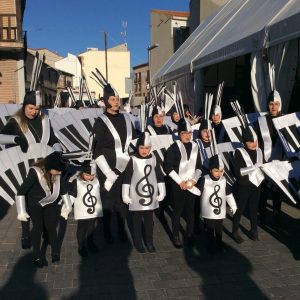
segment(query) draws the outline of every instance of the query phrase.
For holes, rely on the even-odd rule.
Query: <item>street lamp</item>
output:
[[[148,57],[149,73],[149,84],[151,87],[151,51],[156,48],[159,47],[159,44],[155,43],[157,44],[154,44],[150,46],[147,48],[148,52]]]

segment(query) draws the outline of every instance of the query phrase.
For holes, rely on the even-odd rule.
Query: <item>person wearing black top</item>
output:
[[[131,158],[126,168],[122,188],[123,203],[128,204],[132,217],[132,232],[134,245],[137,251],[141,253],[145,252],[142,235],[143,229],[145,234],[144,239],[146,248],[148,252],[155,252],[156,250],[153,243],[153,211],[158,208],[159,202],[164,199],[166,192],[163,173],[159,164],[157,164],[156,159],[151,153],[151,140],[148,132],[144,132],[139,138],[136,145],[137,151]]]
[[[229,142],[230,140],[228,135],[222,122],[222,113],[221,108],[219,105],[215,105],[212,109],[211,121],[212,129],[214,129],[216,141],[218,143]]]
[[[48,264],[41,250],[41,238],[44,230],[46,230],[51,246],[52,263],[60,261],[60,252],[57,233],[56,229],[59,221],[60,212],[59,199],[62,198],[65,206],[64,212],[67,216],[71,209],[71,204],[65,188],[64,183],[60,175],[67,167],[67,163],[63,160],[60,152],[53,152],[40,161],[33,165],[30,169],[28,175],[19,189],[16,198],[16,202],[18,214],[17,218],[22,221],[26,220],[30,216],[33,225],[32,232],[32,237],[34,264],[40,268]]]
[[[127,206],[122,202],[121,195],[122,184],[123,178],[123,174],[129,160],[128,150],[129,144],[132,140],[136,138],[136,132],[132,124],[128,115],[119,112],[120,106],[119,96],[109,83],[104,88],[104,101],[106,106],[106,110],[104,114],[96,120],[93,128],[94,140],[94,159],[97,165],[97,173],[101,188],[100,193],[103,206],[103,223],[104,235],[106,242],[110,244],[114,242],[111,230],[111,218],[113,210],[117,213],[119,240],[126,242],[127,238],[125,231],[125,223],[127,212]]]
[[[23,105],[17,113],[9,119],[7,123],[0,133],[0,144],[5,144],[10,147],[18,144],[23,152],[27,152],[29,144],[36,143],[42,143],[47,144],[57,151],[62,151],[62,148],[52,129],[49,119],[46,115],[41,114],[41,99],[39,91],[32,91],[26,93],[24,98]],[[22,227],[21,244],[23,249],[27,249],[31,247],[30,234],[30,224],[29,220],[25,222],[21,222]]]
[[[247,205],[249,205],[249,216],[251,227],[249,234],[249,238],[255,241],[258,240],[257,223],[257,214],[259,199],[260,199],[261,185],[265,177],[259,167],[263,164],[263,157],[261,149],[259,148],[256,134],[251,127],[248,126],[242,129],[242,135],[245,148],[237,148],[234,155],[234,169],[237,180],[236,194],[235,197],[237,204],[237,210],[233,218],[232,236],[237,243],[241,243],[245,240],[239,235],[239,226],[241,218],[245,210]]]
[[[188,245],[193,246],[194,212],[194,205],[196,198],[201,193],[195,185],[199,179],[201,174],[200,168],[201,166],[201,162],[197,144],[191,140],[192,136],[192,130],[189,122],[184,119],[181,119],[178,125],[179,141],[175,141],[168,149],[165,157],[164,166],[165,173],[171,178],[171,190],[173,202],[172,228],[173,234],[173,243],[176,248],[181,248],[182,246],[179,236],[180,218],[183,211],[185,210],[186,214]]]
[[[258,118],[257,124],[258,140],[263,152],[265,162],[270,162],[273,160],[284,160],[284,150],[282,145],[277,131],[274,125],[273,120],[278,117],[282,116],[281,111],[281,98],[279,93],[275,90],[270,93],[267,100],[268,113],[265,115]],[[276,228],[280,227],[280,218],[281,204],[285,194],[272,183],[273,182],[265,181],[262,187],[262,192],[261,199],[259,204],[260,222],[261,225],[264,225],[266,220],[267,202],[269,195],[273,202],[273,213],[274,223]]]

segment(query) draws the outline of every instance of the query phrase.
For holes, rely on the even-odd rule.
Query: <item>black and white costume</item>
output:
[[[148,250],[153,248],[153,211],[159,207],[159,201],[163,200],[166,194],[166,190],[164,181],[164,177],[159,164],[157,164],[155,156],[151,154],[146,157],[142,157],[138,153],[131,157],[126,169],[122,189],[122,193],[123,201],[129,205],[129,211],[131,211],[133,220],[132,228],[134,244],[138,251],[143,250],[142,237],[142,223],[144,223],[145,237],[145,245]],[[139,143],[136,145],[141,145],[146,143],[137,142]]]
[[[264,157],[264,162],[270,162],[273,160],[283,160],[285,157],[284,153],[284,149],[281,143],[280,138],[276,129],[272,120],[283,115],[280,113],[276,116],[272,116],[268,113],[267,115],[260,116],[257,121],[257,128],[259,144],[262,149]],[[270,195],[273,202],[273,214],[276,227],[279,226],[280,220],[280,216],[281,204],[284,197],[283,192],[279,189],[271,182],[265,182],[262,188],[261,198],[259,206],[260,218],[261,224],[265,224],[267,205],[267,201]],[[270,93],[268,99],[268,103],[271,101],[280,101],[280,110],[281,108],[281,99],[279,94],[276,90]]]
[[[123,178],[123,174],[129,160],[128,149],[131,140],[136,138],[136,132],[132,124],[129,116],[125,113],[119,113],[113,114],[106,112],[96,120],[93,129],[95,145],[94,146],[94,159],[98,167],[97,172],[101,187],[102,187],[100,193],[103,206],[103,225],[105,238],[108,242],[112,242],[111,227],[111,218],[112,212],[114,209],[117,213],[119,228],[119,235],[121,239],[125,239],[125,222],[127,210],[126,205],[122,202],[121,195],[121,191]],[[110,96],[116,96],[115,92],[108,83],[104,89],[104,100],[107,108],[111,107],[108,102]]]
[[[102,203],[100,197],[100,184],[96,175],[93,180],[87,181],[82,178],[82,172],[90,174],[96,174],[96,168],[92,166],[90,167],[85,167],[81,168],[79,173],[72,177],[68,186],[68,191],[70,194],[71,203],[74,205],[74,219],[77,220],[77,233],[76,233],[78,245],[78,251],[81,256],[87,256],[87,248],[93,252],[97,252],[97,248],[94,243],[93,236],[94,228],[97,218],[102,217],[103,215]]]
[[[238,242],[242,242],[242,240],[238,234],[239,224],[242,216],[246,208],[247,204],[249,205],[249,215],[251,226],[249,237],[255,240],[257,239],[257,213],[259,201],[260,199],[261,185],[265,177],[259,167],[263,164],[263,157],[261,149],[252,150],[245,148],[238,148],[235,152],[234,158],[234,162],[235,174],[237,178],[236,198],[238,209],[233,219],[233,227],[232,232],[234,237]]]
[[[212,174],[208,174],[201,178],[199,185],[199,189],[201,192],[201,196],[200,200],[201,206],[201,216],[205,221],[208,237],[208,248],[209,252],[213,252],[217,249],[222,249],[222,231],[223,221],[226,217],[226,203],[228,203],[232,210],[234,215],[237,208],[235,201],[225,177],[215,178]],[[224,169],[223,163],[217,154],[210,159],[210,164],[209,169],[211,170],[215,168],[218,169]]]
[[[23,129],[20,118],[16,115],[11,117],[5,126],[1,131],[0,136],[0,144],[4,144],[10,147],[16,145],[20,145],[23,152],[27,152],[28,147],[30,144],[39,143],[47,144],[57,151],[62,151],[62,148],[52,129],[49,119],[46,115],[39,115],[33,119],[26,118],[28,129],[26,130]],[[21,110],[24,110],[26,105],[31,104],[36,106],[41,105],[41,101],[39,91],[27,92],[24,98],[24,102]],[[29,220],[25,222],[21,222],[22,226],[22,248],[30,248],[30,224]],[[24,114],[24,111],[21,112]]]
[[[52,169],[60,171],[64,170],[66,167],[66,163],[61,158],[61,154],[57,152],[53,152],[44,159],[45,170],[35,165],[31,167],[27,176],[20,188],[16,197],[16,202],[18,213],[18,219],[21,220],[30,216],[32,221],[32,239],[34,262],[38,267],[43,267],[41,248],[41,239],[44,228],[48,235],[49,241],[51,245],[52,255],[52,261],[54,262],[59,261],[59,254],[60,252],[56,228],[59,221],[60,211],[60,207],[58,204],[59,199],[62,198],[65,204],[66,212],[68,214],[71,208],[69,198],[66,192],[65,185],[60,175],[55,175],[49,183],[46,179],[45,173]],[[27,214],[26,207],[27,207],[29,215]]]
[[[201,175],[201,162],[197,144],[192,141],[187,143],[183,143],[180,141],[176,141],[171,145],[166,154],[164,168],[166,173],[171,179],[171,190],[173,202],[173,207],[172,226],[174,242],[175,247],[180,247],[179,235],[180,219],[182,213],[184,209],[186,210],[187,230],[187,236],[191,239],[193,235],[194,219],[194,206],[196,197],[200,195],[200,191],[194,186],[185,190],[180,189],[180,185],[183,181],[187,183],[191,180],[198,181]],[[183,119],[178,126],[179,135],[181,131],[191,131],[190,125]]]

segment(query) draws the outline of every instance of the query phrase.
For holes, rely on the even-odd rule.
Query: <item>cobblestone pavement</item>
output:
[[[170,219],[167,215],[167,224],[161,223],[156,217],[154,235],[157,252],[153,254],[140,254],[133,249],[131,242],[127,243],[116,242],[112,245],[106,245],[102,239],[101,221],[96,231],[96,241],[101,250],[99,254],[91,254],[88,258],[82,259],[78,256],[75,237],[76,223],[71,217],[68,223],[61,253],[61,263],[51,264],[48,253],[49,266],[39,269],[34,268],[30,250],[22,250],[20,246],[20,223],[16,221],[16,214],[14,206],[8,209],[0,208],[0,299],[23,299],[89,299],[236,299],[300,299],[300,212],[296,209],[284,204],[283,210],[282,229],[277,232],[271,227],[259,228],[259,241],[253,243],[243,232],[244,244],[238,245],[230,238],[231,221],[227,219],[224,224],[224,240],[227,246],[226,253],[211,256],[206,251],[207,242],[203,231],[197,238],[194,249],[175,249],[170,240]],[[248,228],[248,221],[243,217],[243,227]],[[271,224],[271,213],[268,220]]]

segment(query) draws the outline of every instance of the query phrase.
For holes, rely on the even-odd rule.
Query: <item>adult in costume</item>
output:
[[[19,144],[23,152],[27,152],[28,146],[29,144],[38,143],[42,143],[47,144],[57,151],[62,151],[62,148],[52,129],[49,119],[47,116],[41,113],[41,99],[39,91],[31,91],[26,93],[21,109],[15,114],[17,115],[11,117],[5,126],[1,131],[0,136],[0,144],[3,144],[11,146]],[[31,247],[30,238],[30,225],[29,220],[25,222],[21,222],[22,226],[22,235],[21,240],[22,248],[26,249]]]
[[[201,175],[200,166],[201,168],[201,162],[197,144],[191,140],[192,138],[192,129],[188,121],[182,118],[178,125],[178,132],[180,140],[173,143],[167,151],[164,164],[166,173],[171,179],[171,190],[173,202],[172,228],[173,234],[173,243],[176,248],[181,248],[182,246],[179,236],[180,218],[184,209],[186,214],[188,245],[193,246],[194,212],[194,208],[196,197],[200,195],[200,191],[195,186]]]
[[[94,136],[94,158],[97,165],[98,178],[100,182],[101,188],[100,194],[103,206],[103,219],[104,237],[108,243],[113,243],[113,237],[111,231],[111,219],[113,210],[117,213],[119,239],[122,241],[128,240],[125,233],[125,223],[127,212],[127,206],[122,202],[121,193],[124,171],[129,161],[128,148],[131,140],[136,138],[136,132],[132,124],[129,116],[125,113],[119,113],[120,105],[120,101],[117,92],[112,88],[110,84],[105,83],[104,90],[104,100],[106,107],[105,113],[98,118],[95,122],[93,130]]]
[[[275,90],[269,94],[267,101],[268,112],[266,115],[258,117],[257,126],[258,138],[259,144],[262,149],[265,162],[270,162],[273,160],[284,160],[284,150],[279,137],[276,129],[273,123],[274,119],[281,116],[281,112],[282,104],[280,94]],[[270,195],[273,202],[273,214],[275,226],[278,227],[280,226],[280,217],[281,205],[284,195],[280,189],[270,182],[265,182],[262,188],[262,193],[260,203],[259,205],[260,219],[261,224],[264,225],[266,220],[267,201]]]
[[[44,230],[46,230],[51,246],[52,263],[60,261],[60,252],[57,233],[56,229],[59,221],[60,211],[60,207],[57,202],[62,198],[65,206],[64,213],[67,216],[71,209],[71,204],[65,188],[64,182],[59,174],[67,168],[67,163],[63,160],[60,152],[53,152],[30,168],[28,175],[19,189],[16,198],[16,202],[18,214],[17,218],[21,221],[25,221],[30,215],[32,222],[32,239],[34,262],[35,265],[40,268],[48,264],[43,255],[41,248],[41,238]]]

